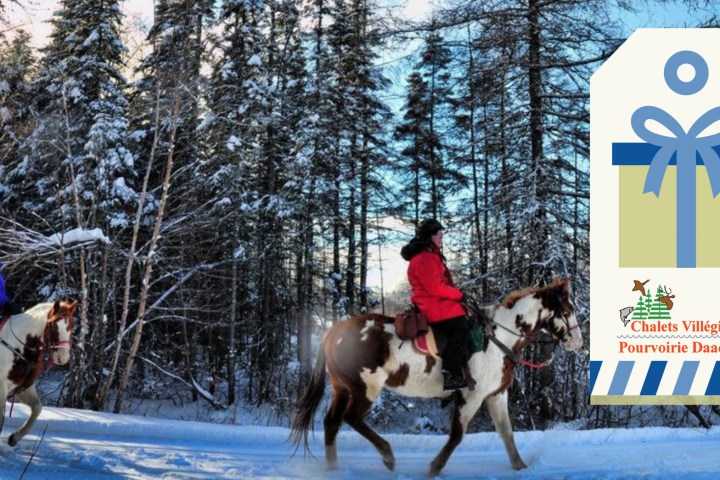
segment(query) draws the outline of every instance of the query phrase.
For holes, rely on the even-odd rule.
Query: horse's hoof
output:
[[[445,465],[438,465],[434,462],[431,462],[430,467],[428,471],[428,477],[433,478],[437,477],[441,472],[444,466]]]
[[[16,446],[18,442],[17,441],[14,433],[9,436],[8,441],[9,446],[14,447]]]
[[[383,459],[383,462],[386,467],[387,468],[391,471],[394,471],[395,463],[395,462],[394,458],[390,459]]]
[[[516,470],[521,470],[527,468],[527,466],[521,459],[521,461],[514,463],[513,462],[512,468]]]
[[[439,469],[432,466],[431,466],[427,474],[429,478],[435,478],[435,477],[439,476],[442,470],[441,468]]]

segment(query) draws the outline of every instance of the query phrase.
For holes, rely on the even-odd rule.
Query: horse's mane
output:
[[[567,286],[567,280],[562,280],[556,279],[551,284],[540,287],[529,287],[511,292],[501,302],[501,306],[511,310],[518,301],[528,295],[544,291],[561,286]]]
[[[546,287],[528,287],[518,290],[514,291],[507,295],[501,302],[501,306],[511,310],[517,302],[521,299],[528,295],[533,294]]]
[[[45,303],[40,303],[23,312],[23,314],[31,317],[38,320],[47,320],[48,312],[53,305],[53,302],[43,302]]]

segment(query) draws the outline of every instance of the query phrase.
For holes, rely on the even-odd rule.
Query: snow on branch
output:
[[[81,228],[76,228],[65,232],[57,233],[47,236],[23,226],[17,222],[9,221],[10,227],[0,227],[0,262],[8,265],[19,264],[25,261],[31,261],[35,262],[44,258],[53,257],[66,252],[97,243],[110,244],[110,240],[99,228],[88,230]]]
[[[177,375],[164,369],[154,362],[137,354],[137,358],[154,367],[161,372],[173,379],[180,382],[194,391],[202,398],[212,405],[217,410],[222,410],[225,408],[216,401],[213,395],[196,382],[194,378],[191,376],[191,383]]]

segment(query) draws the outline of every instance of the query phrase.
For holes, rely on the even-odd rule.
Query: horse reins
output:
[[[543,368],[549,366],[552,362],[553,358],[552,357],[547,361],[540,364],[536,364],[516,355],[512,350],[499,340],[496,336],[492,334],[488,334],[488,339],[494,343],[513,363],[519,363],[523,365],[527,366],[531,368],[538,369]],[[510,332],[522,337],[531,338],[524,335],[519,335],[515,332]]]
[[[19,349],[11,345],[0,336],[0,343],[10,350],[14,355],[22,360],[29,365],[33,363],[39,364],[40,372],[45,372],[51,369],[56,364],[50,355],[48,366],[46,367],[45,355],[41,354],[45,351],[45,344],[49,343],[48,332],[49,323],[47,323],[43,331],[42,340],[40,347],[36,349],[27,346],[15,333],[12,326],[11,317],[6,317],[0,324],[0,332],[8,322],[10,325],[10,332],[17,341],[23,347],[40,353],[36,362],[29,361]],[[50,344],[49,351],[62,349],[63,348],[71,349],[71,336],[69,339]],[[9,416],[11,419],[14,409],[15,397],[20,384],[17,387],[8,393],[8,398],[12,397]]]
[[[43,341],[39,349],[41,353],[42,351],[49,352],[45,355],[41,354],[39,359],[40,365],[40,371],[44,372],[49,370],[55,366],[54,360],[48,353],[54,350],[59,350],[65,348],[69,351],[71,347],[71,336],[69,336],[67,340],[58,341],[57,343],[50,343],[48,338],[48,330],[49,322],[43,332]],[[47,367],[46,364],[45,356],[49,357],[49,361]],[[51,344],[47,350],[44,348],[47,343]]]
[[[48,329],[49,323],[47,323],[43,331],[42,339],[43,340],[39,348],[28,347],[15,333],[12,324],[9,319],[5,322],[10,324],[10,331],[13,336],[22,347],[40,353],[38,360],[35,362],[28,360],[23,354],[21,350],[11,345],[2,338],[0,336],[0,343],[10,350],[14,355],[28,364],[35,363],[39,363],[41,372],[49,371],[54,365],[54,361],[50,357],[49,366],[45,367],[45,360],[42,354],[44,351],[58,350],[64,348],[71,349],[71,339],[60,341],[56,343],[51,343],[48,350],[44,348],[47,343],[50,343],[48,338]],[[4,323],[0,326],[0,330],[4,327]]]
[[[1,337],[0,338],[0,343],[13,353],[13,355],[18,357],[27,363],[31,363],[23,356],[21,351],[10,344]],[[12,326],[12,322],[10,322],[11,317],[7,317],[0,325],[0,332],[8,322],[10,325],[10,330],[12,335],[19,341],[21,345],[26,346],[17,336],[14,332]]]
[[[540,364],[533,363],[519,356],[506,345],[503,343],[491,332],[485,332],[487,338],[495,344],[513,363],[519,363],[528,367],[536,369],[544,368],[550,365],[553,361],[553,357],[546,361]],[[537,335],[531,337],[522,333],[519,333],[492,320],[487,319],[485,323],[486,326],[491,325],[497,326],[510,333],[520,338],[526,339],[532,343]],[[563,337],[563,339],[570,334],[571,337],[571,330],[580,327],[579,323],[573,327],[570,327],[569,322],[566,315],[562,314],[561,317],[566,326],[567,332]],[[475,308],[475,313],[477,318],[479,309]]]

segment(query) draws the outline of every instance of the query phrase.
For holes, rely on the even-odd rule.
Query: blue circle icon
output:
[[[704,87],[707,82],[709,74],[707,63],[700,55],[692,51],[680,51],[671,56],[668,60],[665,66],[664,73],[665,80],[668,86],[675,92],[682,95],[692,95],[698,92]],[[678,68],[687,63],[694,68],[695,74],[692,80],[685,82],[678,77]]]

